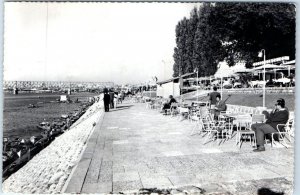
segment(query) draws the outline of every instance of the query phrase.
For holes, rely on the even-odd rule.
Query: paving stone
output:
[[[94,154],[94,152],[87,152],[85,150],[81,158],[84,159],[92,159]]]
[[[92,159],[91,163],[88,170],[87,175],[86,173],[85,183],[97,183],[99,175],[101,165],[102,161],[100,160]]]
[[[197,176],[189,175],[185,175],[187,176],[179,174],[177,175],[168,175],[168,177],[171,182],[174,186],[178,186],[189,185],[198,184],[201,182],[195,177]]]
[[[96,143],[93,150],[92,148],[83,155],[83,159],[88,159],[92,160],[86,176],[86,183],[82,189],[88,194],[92,189],[96,189],[100,192],[100,188],[94,183],[97,173],[97,167],[95,162],[102,160],[102,164],[100,168],[98,182],[101,182],[103,193],[108,193],[112,191],[112,185],[116,191],[134,190],[139,186],[165,188],[177,186],[182,186],[194,182],[198,183],[197,187],[207,190],[207,194],[223,194],[227,193],[244,195],[248,193],[253,194],[257,194],[257,190],[265,185],[270,189],[278,192],[282,191],[287,192],[291,191],[293,181],[294,153],[293,148],[272,148],[266,145],[266,151],[262,153],[254,153],[248,143],[244,144],[241,148],[235,146],[235,138],[228,140],[220,145],[216,142],[203,145],[204,138],[198,135],[190,136],[189,134],[193,125],[188,120],[178,121],[178,119],[168,116],[163,116],[155,110],[149,110],[145,108],[145,104],[134,104],[130,109],[116,110],[106,113],[101,125],[99,123],[98,133],[92,134],[90,143]],[[137,177],[137,171],[140,177]],[[277,179],[280,177],[284,179]]]
[[[113,173],[121,173],[125,172],[125,169],[123,165],[116,165],[114,162],[113,167]]]
[[[112,182],[98,183],[90,183],[86,182],[83,187],[83,188],[81,192],[84,193],[88,194],[92,194],[107,193],[112,192]]]
[[[143,186],[140,181],[141,180],[136,180],[134,181],[119,181],[113,182],[113,192],[115,193],[131,190],[137,190],[143,188]]]
[[[172,186],[172,184],[168,178],[163,176],[149,177],[144,175],[140,173],[141,181],[142,181],[142,185],[146,188],[155,188],[155,187],[159,188],[168,187]]]
[[[93,183],[85,182],[82,188],[81,193],[96,193],[98,191],[97,187],[98,187],[97,183]]]
[[[114,126],[113,126],[106,127],[107,130],[118,129],[119,127]]]
[[[91,159],[81,159],[81,160],[78,165],[70,180],[66,190],[67,193],[80,193],[83,185],[86,174],[88,170]]]
[[[111,182],[101,182],[97,184],[97,193],[96,191],[97,195],[99,193],[108,193],[113,191],[112,187],[113,183]]]
[[[112,169],[112,161],[102,161],[101,167],[100,170],[99,178],[99,182],[112,182],[113,175],[111,174],[113,174]]]
[[[242,162],[247,166],[252,165],[259,165],[266,164],[268,163],[264,160],[259,158],[242,158],[238,160]]]
[[[166,156],[180,156],[185,155],[181,152],[179,151],[166,151],[168,152],[164,152],[162,153]]]
[[[119,141],[115,141],[112,143],[116,145],[123,144],[127,144],[130,142],[127,140],[117,140]]]
[[[113,182],[122,181],[131,181],[140,180],[139,173],[137,172],[132,171],[130,172],[118,173],[114,173],[113,178]]]
[[[93,153],[94,151],[96,146],[96,142],[88,142],[86,147],[85,152],[88,152]]]

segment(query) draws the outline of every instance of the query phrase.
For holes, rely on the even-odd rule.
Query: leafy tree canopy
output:
[[[204,3],[198,9],[194,8],[191,12],[190,18],[185,18],[179,22],[176,28],[176,46],[174,50],[174,76],[186,73],[198,68],[200,76],[207,76],[215,73],[219,62],[225,60],[231,66],[240,61],[245,61],[247,67],[251,67],[252,63],[261,60],[256,56],[261,49],[265,49],[267,59],[283,56],[290,56],[291,60],[295,58],[295,5],[288,3],[226,3],[218,2],[216,3]]]

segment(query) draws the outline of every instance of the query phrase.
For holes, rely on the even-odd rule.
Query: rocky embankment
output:
[[[60,193],[65,183],[73,168],[80,159],[80,155],[84,148],[87,140],[89,136],[94,129],[96,124],[103,114],[103,102],[100,101],[93,104],[79,120],[71,126],[70,130],[58,137],[47,147],[35,156],[24,166],[20,170],[13,174],[2,183],[2,188],[4,192],[23,193]]]

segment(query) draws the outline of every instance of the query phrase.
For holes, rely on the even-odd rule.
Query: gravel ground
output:
[[[3,192],[22,193],[60,193],[69,175],[79,159],[82,151],[89,136],[94,129],[95,123],[98,122],[103,112],[103,102],[99,101],[91,106],[87,111],[70,129],[62,135],[56,138],[48,147],[43,150],[32,159],[23,167],[19,171],[12,175],[2,183],[2,188]]]

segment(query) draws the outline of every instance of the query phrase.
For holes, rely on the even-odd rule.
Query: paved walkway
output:
[[[245,143],[240,150],[235,145],[235,139],[230,140],[219,146],[216,142],[203,145],[204,139],[198,135],[190,137],[190,131],[194,124],[186,120],[180,121],[174,117],[161,115],[157,110],[146,109],[145,104],[139,103],[137,104],[121,104],[118,109],[105,113],[103,120],[99,122],[87,145],[86,149],[66,188],[66,193],[117,193],[123,191],[137,190],[141,188],[173,188],[192,185],[197,186],[205,190],[206,194],[210,192],[218,192],[232,194],[257,194],[258,189],[264,187],[278,192],[285,191],[287,195],[292,193],[294,153],[294,148],[271,148],[267,146],[265,152],[257,153],[252,152],[251,144]]]

